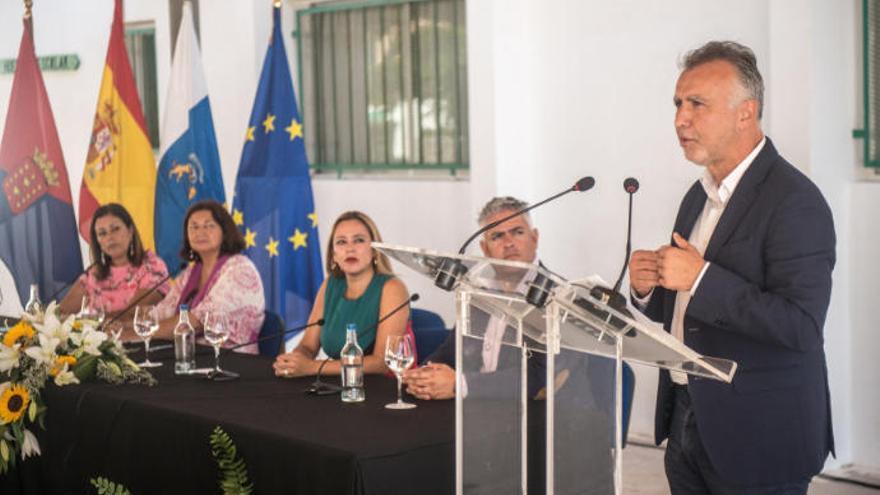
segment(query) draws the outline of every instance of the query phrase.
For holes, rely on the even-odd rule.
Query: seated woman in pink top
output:
[[[137,229],[129,212],[121,204],[111,203],[99,207],[93,215],[90,228],[90,249],[93,266],[73,285],[60,304],[61,311],[68,314],[77,313],[81,308],[83,297],[87,297],[89,305],[93,308],[102,307],[109,316],[125,309],[130,302],[155,286],[168,274],[165,263],[156,255],[144,249]],[[164,284],[143,299],[142,304],[153,304],[161,300],[167,290],[168,285]]]
[[[254,341],[258,336],[264,317],[264,295],[260,275],[253,263],[241,253],[245,247],[244,239],[230,215],[222,205],[210,199],[193,204],[187,212],[184,222],[184,241],[180,256],[192,262],[173,282],[167,295],[156,307],[161,320],[160,327],[153,338],[172,340],[174,327],[178,324],[179,306],[187,303],[190,311],[190,322],[200,335],[206,315],[220,313],[225,314],[230,324],[231,333],[225,345],[230,346]],[[257,353],[259,347],[255,344],[242,347],[240,352]]]

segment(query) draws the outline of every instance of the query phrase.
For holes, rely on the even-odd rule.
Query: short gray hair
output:
[[[683,73],[703,64],[720,60],[725,61],[733,65],[737,72],[741,83],[750,98],[758,101],[758,119],[762,119],[764,85],[762,77],[757,67],[756,56],[751,48],[733,41],[711,41],[685,54],[680,64]]]
[[[512,212],[526,208],[530,205],[526,202],[510,196],[504,196],[502,197],[494,197],[483,206],[478,216],[478,224],[482,226],[487,223],[488,218],[502,211],[508,211]],[[531,218],[527,212],[524,216],[528,224],[531,225]]]

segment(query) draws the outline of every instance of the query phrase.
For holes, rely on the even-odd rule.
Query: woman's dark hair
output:
[[[90,226],[90,237],[89,241],[91,258],[95,268],[95,276],[97,280],[104,280],[109,276],[112,260],[105,256],[101,249],[97,239],[96,224],[97,220],[106,216],[112,216],[118,218],[132,233],[131,243],[127,248],[127,257],[130,264],[139,267],[143,262],[145,251],[136,226],[129,212],[121,205],[117,203],[109,203],[98,208],[93,215]]]
[[[183,224],[183,245],[179,255],[185,260],[190,261],[201,261],[199,255],[192,249],[188,237],[188,223],[191,216],[195,213],[201,211],[209,211],[213,219],[222,229],[222,239],[219,253],[228,255],[237,254],[244,250],[245,246],[245,242],[241,233],[235,224],[231,216],[225,208],[219,203],[213,200],[202,200],[192,205],[187,212]]]

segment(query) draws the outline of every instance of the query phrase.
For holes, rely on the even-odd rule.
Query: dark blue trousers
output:
[[[686,386],[675,385],[675,404],[671,424],[671,430],[665,454],[665,468],[672,495],[806,495],[810,480],[801,480],[797,482],[753,487],[738,487],[722,481],[713,467],[703,446],[691,405],[691,401]]]

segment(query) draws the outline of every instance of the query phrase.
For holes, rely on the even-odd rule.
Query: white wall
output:
[[[411,180],[400,178],[318,178],[313,182],[323,244],[333,218],[346,209],[359,208],[376,218],[386,242],[454,250],[473,227],[476,210],[493,194],[512,194],[534,202],[561,190],[583,175],[595,176],[598,185],[588,193],[570,195],[533,213],[541,234],[540,256],[551,268],[572,278],[595,272],[613,282],[623,260],[626,197],[620,184],[627,175],[637,177],[643,186],[635,198],[634,246],[652,248],[666,242],[681,196],[701,171],[684,160],[674,138],[672,95],[678,72],[676,62],[684,52],[714,37],[738,40],[754,47],[767,84],[765,128],[783,154],[815,180],[834,210],[839,245],[832,303],[825,331],[839,461],[878,466],[880,450],[880,385],[874,358],[880,351],[873,297],[880,267],[873,255],[880,231],[871,214],[880,210],[880,183],[858,183],[859,149],[849,134],[860,118],[858,51],[859,0],[744,0],[733,4],[719,0],[624,0],[610,3],[593,0],[469,0],[467,4],[471,162],[469,180]],[[227,193],[231,197],[245,130],[271,28],[269,2],[201,1],[201,43]],[[77,52],[83,63],[76,73],[44,73],[56,119],[76,201],[112,15],[112,0],[81,2],[42,0],[34,6],[37,54]],[[167,28],[167,1],[126,0],[127,20],[154,19],[157,29],[161,113],[164,105],[170,50]],[[645,437],[651,435],[656,371],[639,368],[632,432]],[[16,57],[21,31],[19,2],[4,2],[0,8],[0,58]],[[451,297],[402,268],[409,289],[422,295],[420,306],[435,310],[452,322]],[[283,12],[284,32],[292,71],[296,71],[292,8],[305,0],[287,0]],[[4,122],[12,75],[0,75],[0,123]],[[0,285],[7,296],[0,312],[7,312],[13,289],[6,273],[0,273]]]

